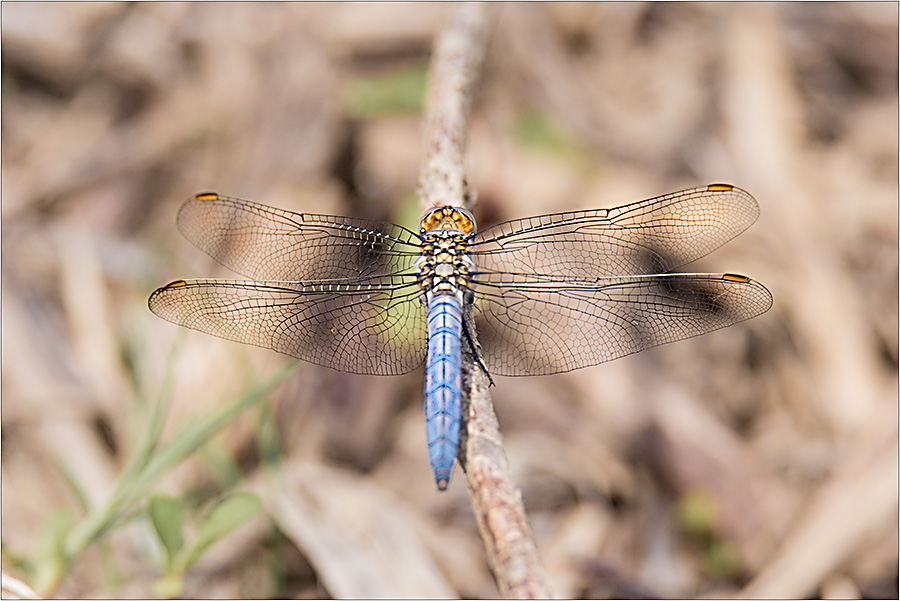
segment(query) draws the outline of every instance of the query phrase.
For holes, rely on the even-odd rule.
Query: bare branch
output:
[[[466,129],[472,94],[481,71],[488,33],[491,8],[478,4],[465,3],[455,7],[453,19],[436,40],[429,70],[429,89],[426,104],[425,127],[425,154],[419,178],[419,195],[423,210],[436,206],[465,206],[467,198],[467,186],[465,178],[464,155],[467,138]]]

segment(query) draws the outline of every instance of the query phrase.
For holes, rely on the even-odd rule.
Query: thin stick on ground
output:
[[[466,473],[471,501],[491,566],[501,593],[507,598],[548,598],[550,594],[544,569],[540,562],[519,491],[512,481],[497,421],[488,390],[489,378],[464,344],[464,426],[460,451],[460,462]],[[423,209],[439,206],[465,207],[469,200],[464,165],[467,123],[472,95],[481,70],[494,9],[483,4],[466,3],[456,6],[451,21],[436,40],[429,73],[429,89],[426,107],[425,154],[420,175],[419,194]],[[470,306],[465,317],[468,325],[473,324]],[[474,327],[468,330],[475,336]]]

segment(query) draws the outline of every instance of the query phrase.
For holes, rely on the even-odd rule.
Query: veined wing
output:
[[[300,281],[354,278],[404,273],[411,270],[419,251],[420,237],[405,228],[386,222],[334,216],[295,213],[244,200],[211,193],[197,195],[186,201],[178,213],[177,222],[179,228],[187,239],[231,270],[256,280]]]
[[[475,290],[475,300],[478,336],[487,370],[493,374],[513,376],[553,374],[595,365],[655,346],[703,334],[762,314],[770,308],[773,298],[764,286],[743,276],[728,274],[677,274],[607,277],[594,282],[560,281],[554,278],[507,273],[503,274],[479,274]]]
[[[476,233],[470,243],[470,254],[479,271],[542,274],[589,281],[606,276],[665,273],[708,254],[749,227],[758,218],[759,208],[752,196],[743,190],[726,184],[715,184],[664,195],[615,208],[545,215],[505,222]]]
[[[425,309],[414,277],[386,276],[370,279],[363,285],[355,282],[255,282],[244,280],[179,280],[156,290],[149,299],[150,310],[160,317],[174,323],[227,339],[271,349],[313,363],[348,372],[362,374],[394,375],[408,372],[423,363],[426,346]]]

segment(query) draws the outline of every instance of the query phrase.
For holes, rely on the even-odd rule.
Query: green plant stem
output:
[[[152,454],[163,420],[164,412],[155,409],[148,428],[135,447],[135,451],[117,481],[112,493],[106,502],[89,513],[67,538],[64,550],[64,563],[48,585],[51,591],[65,571],[87,546],[99,538],[126,513],[138,501],[143,498],[157,480],[211,439],[228,423],[243,411],[263,399],[268,392],[287,378],[297,367],[297,362],[290,362],[264,381],[253,386],[231,403],[223,407],[204,420],[187,424],[165,445]],[[171,398],[171,377],[166,378],[159,406],[166,411]]]

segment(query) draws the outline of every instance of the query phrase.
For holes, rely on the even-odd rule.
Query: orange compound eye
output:
[[[428,210],[422,217],[420,223],[421,230],[425,233],[444,230],[453,230],[461,232],[464,235],[472,234],[475,230],[475,220],[471,213],[465,209],[453,207],[440,207]]]

